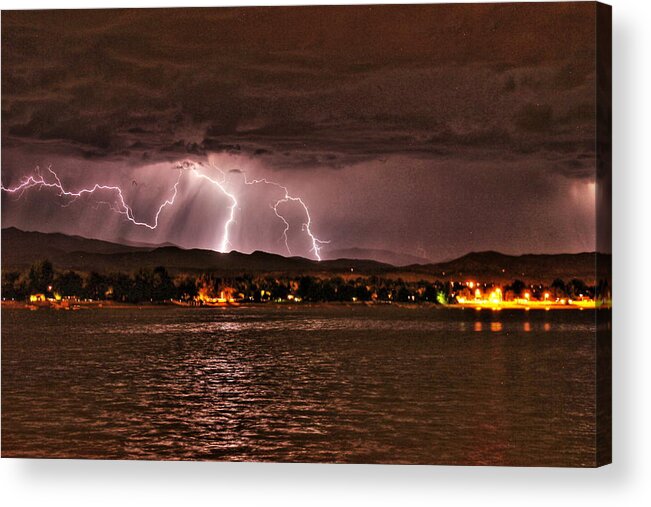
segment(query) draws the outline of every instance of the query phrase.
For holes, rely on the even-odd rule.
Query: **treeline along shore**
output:
[[[374,275],[368,276],[259,275],[221,276],[211,273],[171,275],[164,266],[138,270],[132,273],[122,272],[101,273],[94,271],[86,273],[70,270],[57,270],[49,259],[33,263],[29,269],[22,271],[2,271],[2,301],[56,304],[63,301],[111,301],[121,303],[177,303],[192,306],[276,302],[330,302],[427,303],[447,305],[457,304],[504,303],[515,301],[534,302],[599,301],[609,299],[610,289],[605,281],[592,286],[577,278],[567,280],[555,279],[546,284],[528,284],[518,278],[507,284],[482,283],[467,279],[455,281],[443,280],[431,281],[425,280],[411,281]]]

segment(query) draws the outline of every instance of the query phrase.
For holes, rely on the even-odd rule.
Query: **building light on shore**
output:
[[[498,288],[496,289],[490,293],[489,298],[490,302],[494,304],[499,304],[502,300],[502,293],[501,289]]]

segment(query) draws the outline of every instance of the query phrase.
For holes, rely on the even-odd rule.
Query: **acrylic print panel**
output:
[[[610,462],[610,7],[592,2],[558,3],[47,11],[2,12],[2,457],[545,466],[594,467]]]

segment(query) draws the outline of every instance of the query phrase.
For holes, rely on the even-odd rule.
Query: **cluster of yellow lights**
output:
[[[44,294],[40,293],[36,294],[34,294],[30,295],[29,299],[31,303],[40,302],[47,302],[45,301],[54,302],[59,302],[62,300],[62,296],[58,293],[54,293],[52,297],[48,297]]]
[[[213,297],[210,292],[205,286],[200,289],[198,293],[197,300],[198,300],[206,304],[217,304],[234,303],[235,301],[230,292],[231,291],[227,292],[223,290],[220,293],[219,297]]]
[[[463,296],[457,296],[457,303],[463,306],[471,306],[477,309],[486,308],[497,310],[504,308],[522,308],[526,310],[533,308],[538,308],[549,309],[557,307],[563,307],[574,306],[580,308],[594,308],[597,303],[593,300],[575,300],[563,298],[552,300],[550,292],[544,292],[542,296],[542,300],[532,300],[532,296],[529,291],[525,291],[522,297],[509,301],[503,300],[503,292],[501,288],[496,288],[484,295],[476,282],[469,281],[465,284],[470,289],[474,289],[474,298],[467,298]]]

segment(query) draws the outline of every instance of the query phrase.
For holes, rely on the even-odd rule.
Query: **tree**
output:
[[[426,284],[425,290],[423,296],[426,301],[431,302],[437,302],[437,295],[438,291],[436,287],[432,284],[428,284],[427,286]]]
[[[410,301],[411,292],[410,291],[405,285],[401,285],[398,290],[396,297],[397,301],[403,302],[407,302]]]
[[[335,301],[337,297],[336,289],[334,284],[329,280],[319,280],[318,286],[319,290],[313,299],[317,301]]]
[[[303,300],[310,301],[314,299],[318,292],[318,281],[312,277],[308,276],[300,277],[299,283],[298,294]]]
[[[367,287],[367,286],[362,283],[361,283],[355,287],[355,297],[360,301],[369,301],[371,298],[371,293]]]
[[[154,277],[153,272],[147,269],[140,269],[134,278],[134,285],[132,295],[133,301],[149,301],[153,300],[153,293]]]
[[[350,301],[356,296],[356,290],[353,284],[348,283],[340,285],[337,289],[337,299],[340,301]]]
[[[197,282],[193,278],[185,277],[179,281],[176,288],[176,292],[179,299],[186,301],[193,299],[198,295]]]
[[[574,278],[567,285],[566,290],[569,296],[574,298],[587,295],[588,288],[582,280]]]
[[[286,299],[289,293],[289,290],[287,286],[281,283],[277,283],[279,284],[275,284],[271,291],[271,297],[274,301],[279,299],[282,300]]]
[[[517,279],[512,283],[511,288],[512,291],[515,296],[520,296],[526,287],[526,284],[521,280]]]
[[[83,281],[82,276],[71,270],[57,276],[54,281],[53,285],[58,293],[64,296],[77,296],[81,295],[83,288]]]
[[[124,302],[133,301],[133,281],[130,276],[124,273],[116,273],[109,276],[109,282],[113,290],[112,289],[114,301],[120,301]]]
[[[50,290],[54,277],[54,269],[52,264],[48,259],[35,263],[31,266],[28,277],[29,283],[29,290],[33,293],[44,293]]]
[[[106,277],[96,272],[91,272],[86,281],[85,292],[87,297],[93,299],[104,299],[108,290],[108,281]]]
[[[610,287],[607,279],[600,279],[595,289],[595,298],[601,300],[609,300],[612,296]]]
[[[562,279],[557,278],[552,282],[551,287],[553,293],[556,298],[564,297],[567,296],[567,291],[565,283]]]
[[[390,291],[384,286],[383,286],[378,289],[377,293],[378,297],[378,300],[383,301],[388,301],[391,299],[390,295]]]
[[[174,285],[165,267],[159,266],[153,270],[153,287],[152,296],[155,301],[160,301],[174,298],[175,289]]]
[[[15,299],[21,298],[19,281],[20,277],[20,272],[7,272],[3,273],[2,280],[2,285],[1,289],[2,293],[2,298]]]

